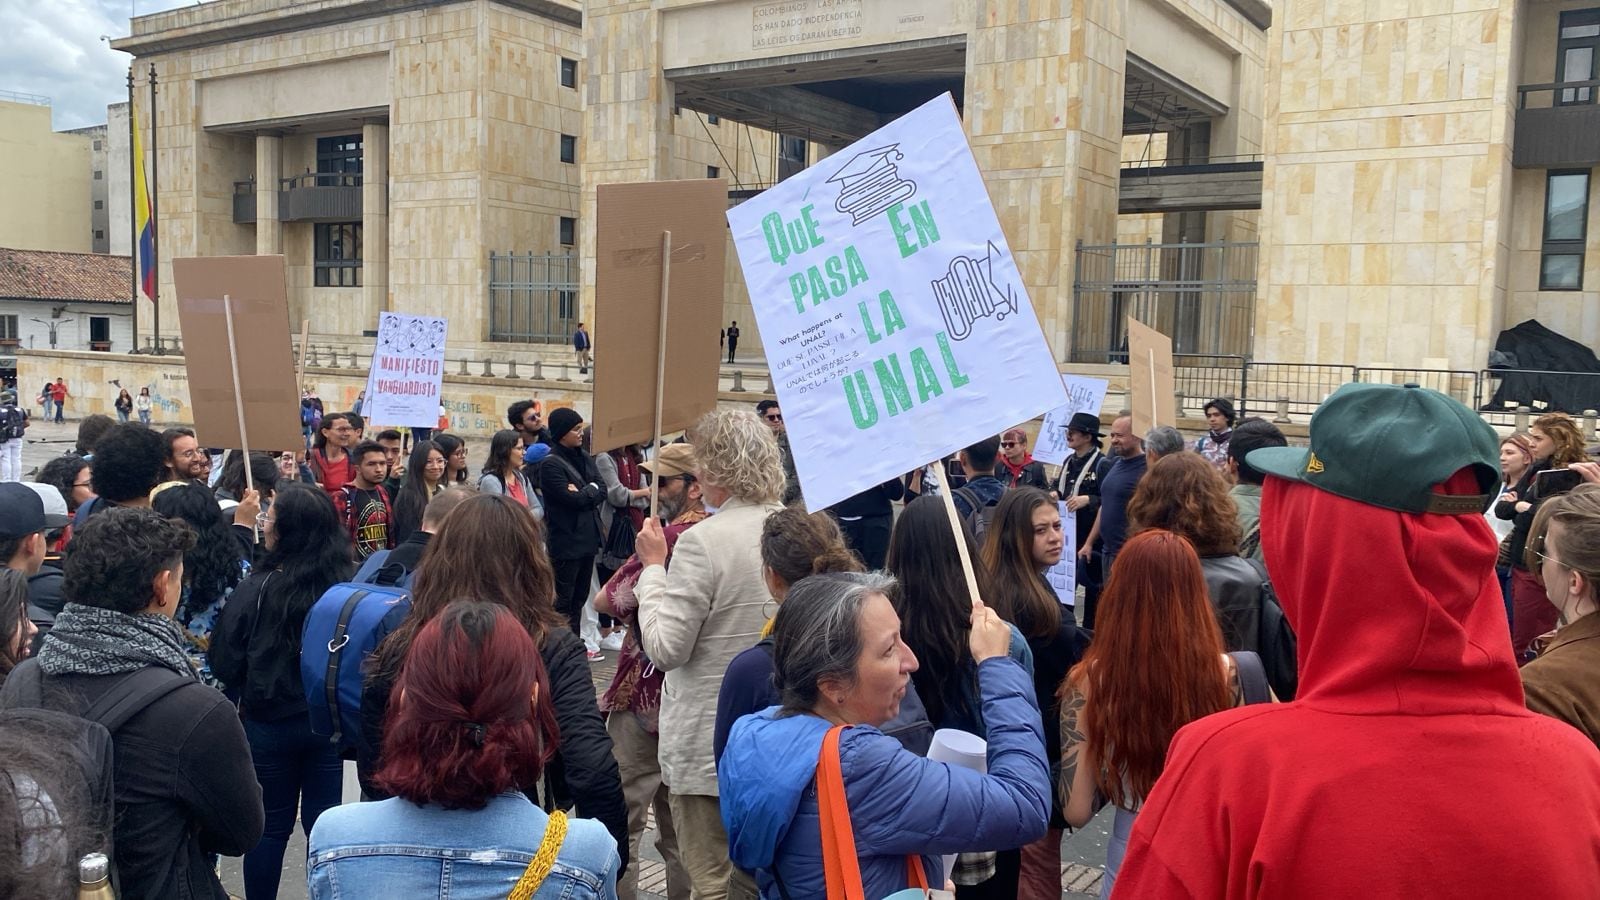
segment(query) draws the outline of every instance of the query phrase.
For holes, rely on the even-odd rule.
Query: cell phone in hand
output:
[[[1579,472],[1563,468],[1546,470],[1537,474],[1535,481],[1538,497],[1543,498],[1559,495],[1570,491],[1582,483],[1582,478]]]

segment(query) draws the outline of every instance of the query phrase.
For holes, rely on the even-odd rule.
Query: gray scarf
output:
[[[185,675],[198,678],[185,652],[181,632],[173,620],[164,616],[144,613],[130,614],[68,602],[57,616],[52,630],[45,636],[39,655],[39,667],[45,675],[108,675],[132,672],[153,665],[164,667]]]

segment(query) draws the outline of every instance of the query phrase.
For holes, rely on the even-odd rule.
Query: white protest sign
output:
[[[821,509],[1041,414],[1065,400],[1058,371],[1007,245],[948,93],[728,212],[728,216],[809,509]]]
[[[1066,502],[1058,502],[1064,543],[1062,557],[1057,564],[1046,570],[1045,577],[1057,596],[1060,604],[1075,608],[1076,578],[1078,558],[1076,554],[1075,539],[1077,533],[1075,512],[1068,509]]]
[[[1069,399],[1067,403],[1051,411],[1045,415],[1033,455],[1034,460],[1057,466],[1063,465],[1071,451],[1066,442],[1065,428],[1073,415],[1079,413],[1100,414],[1109,383],[1102,379],[1067,374],[1063,374],[1061,378]]]
[[[431,428],[438,423],[447,326],[444,318],[406,315],[386,312],[380,315],[378,334],[368,378],[363,417],[373,424]]]

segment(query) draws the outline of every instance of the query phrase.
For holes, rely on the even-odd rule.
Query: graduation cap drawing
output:
[[[840,185],[840,192],[834,207],[840,212],[852,216],[852,225],[859,225],[898,203],[915,196],[917,189],[916,183],[899,175],[897,163],[905,157],[898,149],[898,144],[892,144],[859,153],[829,179],[827,183]]]

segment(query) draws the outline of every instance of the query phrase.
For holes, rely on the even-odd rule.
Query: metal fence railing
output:
[[[1216,398],[1225,398],[1234,402],[1237,407],[1248,394],[1247,373],[1248,360],[1244,356],[1222,355],[1174,354],[1174,380],[1178,395],[1179,416],[1202,416],[1205,403]]]
[[[1356,367],[1348,365],[1259,362],[1251,360],[1246,367],[1246,394],[1241,404],[1241,414],[1261,415],[1270,418],[1278,414],[1310,416],[1327,396],[1343,384],[1356,380]]]
[[[1175,354],[1248,356],[1251,350],[1256,299],[1257,243],[1210,243],[1077,245],[1072,326],[1072,361],[1084,363],[1126,362],[1127,320],[1130,316],[1172,337]]]
[[[532,254],[501,253],[490,251],[489,312],[489,340],[519,343],[563,343],[569,340],[576,323],[579,282],[578,260],[571,254]]]

